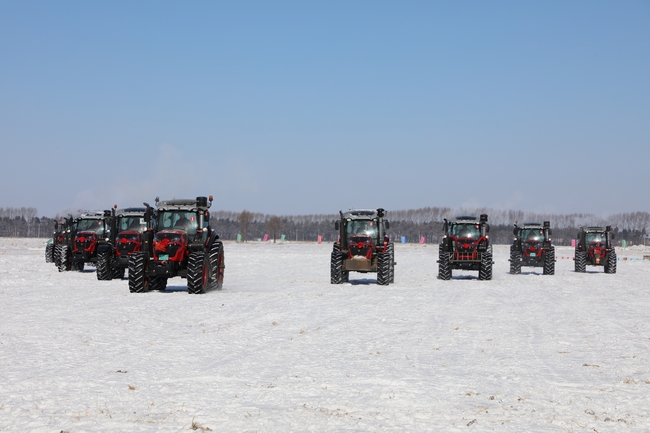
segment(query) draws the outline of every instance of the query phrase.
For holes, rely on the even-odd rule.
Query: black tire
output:
[[[207,269],[204,274],[205,254],[200,252],[194,252],[189,255],[187,269],[187,285],[189,294],[204,294],[207,284]]]
[[[492,280],[492,269],[493,265],[492,246],[489,246],[487,250],[481,254],[481,262],[479,271],[479,275],[478,280]]]
[[[450,261],[450,255],[448,251],[444,251],[442,244],[439,248],[439,258],[438,262],[439,266],[439,271],[438,278],[441,280],[451,280],[452,276],[452,271]]]
[[[72,267],[72,255],[70,247],[66,245],[60,245],[59,248],[59,260],[57,264],[59,272],[70,271]]]
[[[149,286],[150,290],[157,291],[164,291],[166,288],[168,279],[165,277],[153,277],[149,279]]]
[[[378,253],[377,258],[377,285],[389,285],[390,281],[390,270],[391,266],[390,259],[391,261],[391,256],[389,251],[387,251]]]
[[[394,279],[395,273],[394,269],[395,269],[394,245],[394,244],[389,242],[388,249],[390,256],[390,276],[389,283],[394,283]]]
[[[225,270],[225,258],[223,244],[219,241],[215,241],[209,251],[209,258],[210,266],[209,270],[210,288],[211,289],[221,290],[223,286],[223,282]]]
[[[53,263],[54,261],[54,245],[50,243],[46,245],[45,250],[45,262],[48,263]]]
[[[574,257],[574,268],[575,272],[580,273],[585,273],[586,271],[586,254],[585,252],[581,252],[576,249]]]
[[[116,279],[120,280],[124,278],[126,269],[118,266],[119,267],[111,267],[111,275],[113,279]]]
[[[605,264],[605,273],[611,274],[615,274],[616,273],[617,263],[617,257],[616,253],[614,249],[612,249],[608,251],[608,253],[607,260]]]
[[[510,252],[510,274],[516,275],[517,274],[521,274],[521,269],[522,259],[521,252],[517,250],[515,246],[512,246]]]
[[[133,253],[129,258],[129,291],[132,293],[143,293],[149,291],[149,282],[145,272],[145,257],[143,253]]]
[[[110,267],[109,256],[109,251],[99,252],[97,258],[96,270],[96,274],[97,280],[104,281],[110,280],[113,278]]]
[[[545,254],[543,268],[543,275],[554,275],[555,271],[555,249],[552,245],[546,252]]]
[[[345,278],[343,268],[343,255],[339,249],[335,246],[331,254],[331,284],[343,284]]]
[[[53,263],[58,267],[59,260],[60,256],[60,250],[59,245],[55,245],[53,249]]]

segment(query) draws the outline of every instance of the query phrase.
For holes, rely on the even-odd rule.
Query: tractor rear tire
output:
[[[112,275],[110,267],[109,258],[109,252],[105,251],[98,254],[97,258],[96,273],[97,280],[112,280]]]
[[[492,247],[490,246],[487,251],[483,252],[481,255],[481,262],[480,266],[478,280],[491,280],[493,272],[493,262]]]
[[[552,245],[546,252],[544,258],[543,271],[543,275],[554,275],[555,271],[555,249]]]
[[[616,273],[617,263],[617,257],[614,249],[612,249],[608,251],[608,253],[607,260],[605,264],[605,273],[610,274],[614,274]]]
[[[210,270],[209,276],[211,289],[221,290],[223,286],[224,273],[225,269],[225,258],[223,244],[219,241],[214,242],[209,251]]]
[[[390,281],[390,270],[391,266],[390,259],[391,261],[391,256],[389,251],[377,253],[377,285],[389,285]]]
[[[521,252],[519,251],[513,246],[510,252],[510,274],[516,275],[517,274],[521,274],[522,260]]]
[[[444,250],[441,244],[439,248],[439,261],[438,259],[439,267],[439,271],[438,278],[441,280],[452,280],[452,271],[450,261],[450,253]]]
[[[189,294],[201,294],[205,293],[208,277],[206,266],[205,254],[201,252],[194,252],[189,255],[187,269],[187,285]]]
[[[331,284],[340,284],[344,283],[346,279],[345,276],[346,272],[343,271],[343,254],[339,249],[335,247],[331,254]]]
[[[129,291],[132,293],[146,293],[149,289],[149,281],[145,274],[145,257],[143,253],[133,253],[129,258]]]
[[[120,280],[124,278],[126,269],[122,267],[111,267],[111,271],[112,279],[116,279]]]
[[[57,265],[59,272],[70,271],[72,267],[72,256],[70,247],[66,245],[59,245],[59,260]]]
[[[150,290],[157,291],[164,291],[166,288],[168,279],[165,277],[154,277],[150,278],[149,283]]]
[[[580,273],[585,273],[586,271],[586,254],[585,252],[581,252],[576,249],[574,257],[574,268],[575,272]]]
[[[46,263],[50,263],[54,262],[54,244],[51,244],[51,243],[46,245],[45,250],[45,261]]]

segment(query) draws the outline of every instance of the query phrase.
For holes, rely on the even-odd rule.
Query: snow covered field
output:
[[[507,432],[650,431],[650,260],[619,261],[617,275],[604,275],[601,268],[588,268],[587,274],[574,274],[572,260],[558,260],[555,276],[543,276],[540,269],[524,268],[521,276],[508,275],[507,246],[496,246],[494,280],[479,282],[471,272],[447,282],[437,280],[437,245],[396,245],[396,284],[385,287],[375,285],[374,274],[351,274],[351,284],[329,285],[329,244],[227,244],[224,290],[200,296],[187,295],[183,279],[171,279],[166,293],[129,294],[127,281],[97,281],[92,266],[84,272],[60,273],[44,260],[44,241],[0,238],[0,431],[39,432],[227,431],[492,431]],[[618,250],[619,257],[643,258],[650,250]],[[558,256],[572,257],[572,249],[559,247]]]

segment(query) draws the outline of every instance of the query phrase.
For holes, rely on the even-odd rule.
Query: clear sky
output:
[[[606,214],[650,209],[650,1],[422,2],[341,1],[178,2],[0,1],[0,207],[36,206],[43,216],[66,210],[132,206],[160,199],[215,195],[215,209],[283,214],[331,213],[352,207],[414,208],[427,206],[508,208],[542,212]]]

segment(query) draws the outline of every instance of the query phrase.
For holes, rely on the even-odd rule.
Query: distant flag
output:
[[[572,239],[571,244],[571,245],[574,249],[576,245],[576,240],[574,239]]]
[[[281,242],[285,242],[285,236],[283,233],[281,236]]]
[[[267,242],[269,239],[269,235],[267,234],[265,234],[263,240],[265,242]]]
[[[318,244],[321,244],[322,242],[322,235],[318,235]]]
[[[242,236],[243,235],[239,234],[237,236],[237,242],[240,243],[242,242]]]
[[[401,236],[401,243],[404,244],[406,243],[406,236]]]
[[[425,244],[426,240],[427,239],[423,236],[421,236],[420,240],[420,244]]]

